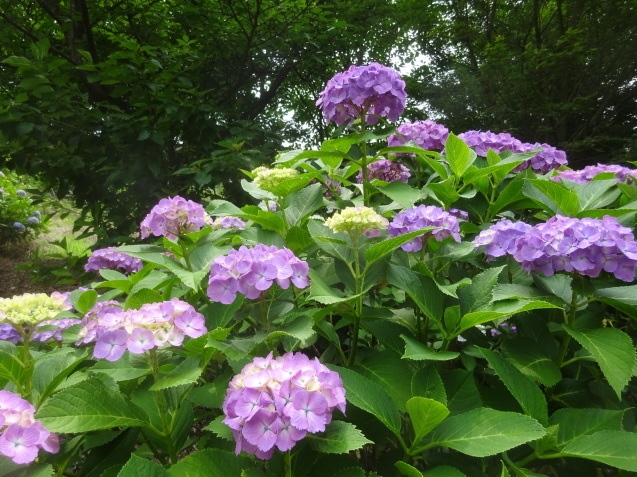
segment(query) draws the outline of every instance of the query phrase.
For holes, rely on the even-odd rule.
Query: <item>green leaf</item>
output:
[[[169,475],[168,471],[156,463],[142,458],[134,454],[132,454],[130,459],[124,466],[117,475],[117,477],[138,477],[142,476],[147,477],[168,477]]]
[[[520,313],[537,309],[546,309],[548,308],[557,309],[561,308],[543,301],[511,300],[492,303],[487,307],[475,312],[469,313],[463,316],[460,323],[460,330],[458,334],[472,327],[486,322]]]
[[[59,348],[45,354],[36,361],[33,374],[33,386],[39,395],[38,400],[40,403],[55,391],[61,382],[87,358],[87,350],[63,348]]]
[[[581,436],[574,439],[561,451],[562,454],[577,457],[588,459],[604,463],[611,466],[628,471],[637,472],[637,440],[637,433],[618,431],[607,431],[599,431],[591,435]]]
[[[396,249],[402,245],[419,236],[429,231],[437,229],[437,227],[425,227],[425,228],[394,237],[375,244],[370,247],[365,251],[364,256],[368,266]]]
[[[318,272],[312,269],[307,272],[310,279],[310,294],[308,298],[316,301],[322,304],[330,304],[344,302],[353,298],[353,295],[344,296],[339,290],[334,289],[327,285]]]
[[[413,207],[416,202],[421,199],[422,195],[421,191],[410,186],[400,181],[396,181],[379,188],[379,191],[404,208],[408,208]]]
[[[130,427],[146,425],[148,419],[144,411],[130,402],[119,390],[116,384],[108,385],[104,382],[105,375],[91,376],[83,381],[59,392],[46,401],[37,413],[37,417],[48,430],[58,433],[77,433],[117,427]]]
[[[442,361],[446,361],[457,358],[460,353],[448,351],[437,351],[422,343],[406,335],[401,335],[406,344],[403,359],[421,360]]]
[[[399,471],[401,475],[408,477],[422,477],[423,474],[416,468],[402,461],[397,461],[394,465]]]
[[[452,133],[450,133],[445,144],[445,159],[453,173],[458,177],[462,177],[465,172],[476,159],[476,154],[471,150],[467,144]]]
[[[140,309],[144,304],[153,303],[159,303],[164,301],[164,297],[157,292],[147,288],[143,288],[128,296],[124,304],[124,309]]]
[[[592,181],[586,184],[574,184],[573,191],[576,193],[579,200],[579,207],[580,211],[603,208],[611,204],[621,195],[621,191],[617,187],[617,179],[611,179],[609,180],[604,180]]]
[[[130,354],[124,354],[119,360],[112,362],[105,360],[98,360],[96,364],[91,368],[91,372],[105,374],[109,376],[117,382],[135,379],[149,374],[153,371],[149,368],[140,368],[132,367],[129,361]]]
[[[361,431],[356,428],[353,424],[341,421],[333,421],[326,426],[325,432],[318,434],[308,434],[307,438],[311,447],[316,451],[331,454],[344,454],[359,449],[366,444],[371,444],[372,442],[365,438]]]
[[[422,475],[425,477],[466,477],[466,474],[460,471],[455,468],[448,466],[438,466],[433,469],[425,471]]]
[[[447,404],[447,396],[443,382],[436,368],[433,364],[428,364],[414,373],[411,385],[411,392],[413,396],[418,396],[433,399],[445,405]]]
[[[431,436],[431,441],[427,447],[440,446],[448,447],[474,457],[484,457],[500,453],[522,444],[541,438],[547,432],[537,421],[525,415],[486,408],[480,408],[449,417],[436,428]]]
[[[24,369],[21,361],[18,356],[18,349],[13,343],[4,340],[0,340],[0,377],[7,379],[18,386],[22,386],[24,379]]]
[[[369,379],[354,371],[346,368],[330,365],[329,368],[334,371],[338,372],[343,382],[346,393],[346,398],[348,402],[357,407],[372,414],[376,417],[389,429],[396,435],[400,434],[401,424],[401,420],[399,412],[388,393],[379,385]]]
[[[169,475],[173,477],[241,477],[243,469],[247,469],[253,466],[252,461],[247,457],[241,455],[237,456],[232,452],[225,451],[218,449],[204,449],[192,453],[179,461],[169,469]]]
[[[526,180],[526,173],[519,173],[500,191],[495,202],[488,209],[490,217],[495,217],[500,212],[508,206],[517,202],[524,198],[522,191],[522,187]]]
[[[200,358],[196,357],[188,357],[172,371],[155,382],[150,388],[151,391],[157,391],[177,386],[196,383],[203,371],[199,365]]]
[[[487,360],[505,386],[518,402],[525,413],[545,426],[548,425],[548,411],[546,399],[543,393],[538,387],[516,368],[495,352],[484,348],[477,347],[478,350]]]
[[[413,445],[417,445],[421,440],[447,418],[449,411],[444,405],[432,399],[420,397],[413,397],[407,403],[407,408],[415,434],[413,441]]]
[[[323,198],[325,190],[321,184],[314,184],[297,192],[290,196],[291,200],[290,205],[286,207],[285,212],[289,225],[292,226],[298,225],[302,223],[303,219],[314,212],[323,205]]]
[[[356,371],[380,385],[386,390],[394,402],[399,411],[404,412],[406,409],[406,403],[412,396],[410,388],[412,377],[412,371],[393,351],[382,351],[363,355],[355,367]]]
[[[512,340],[505,340],[502,344],[507,360],[513,364],[518,370],[531,379],[540,383],[545,386],[549,387],[553,386],[563,378],[560,369],[555,363],[535,341],[518,337]]]
[[[632,285],[628,286],[623,286],[599,289],[594,292],[595,297],[605,298],[632,306],[637,306],[637,285]]]
[[[92,309],[97,299],[98,295],[95,290],[88,290],[84,291],[80,290],[75,290],[69,295],[69,299],[73,305],[73,306],[79,313],[85,314]]]
[[[564,408],[558,410],[552,414],[549,420],[551,425],[558,425],[557,442],[558,448],[561,448],[580,436],[589,435],[603,430],[618,431],[622,431],[622,422],[624,414],[624,410],[611,410],[595,408],[589,409],[580,409]]]
[[[340,259],[346,263],[353,263],[354,259],[353,251],[347,246],[348,234],[335,234],[321,222],[316,220],[309,220],[307,226],[308,226],[308,230],[318,247],[329,254],[331,256]],[[339,240],[341,236],[343,240]]]
[[[575,216],[579,211],[579,200],[577,195],[563,184],[554,181],[537,179],[528,179],[523,186],[523,193],[528,197],[544,207],[547,211],[571,217]]]
[[[629,336],[621,330],[614,328],[603,328],[587,330],[576,330],[564,324],[563,329],[576,340],[592,355],[599,365],[602,372],[617,395],[621,400],[621,391],[628,383],[632,376],[635,365],[635,349]]]
[[[501,266],[488,269],[474,277],[471,284],[458,288],[457,292],[460,303],[461,314],[464,315],[485,306],[491,302],[493,291],[498,283],[498,278],[505,266]]]
[[[537,274],[533,275],[534,282],[540,287],[552,294],[560,298],[564,303],[571,304],[573,292],[572,285],[573,278],[570,275],[557,273],[549,277]]]
[[[417,273],[405,267],[394,265],[393,264],[388,267],[388,274],[387,276],[389,283],[403,290],[410,296],[425,315],[437,322],[441,322],[443,318],[443,295],[438,288],[432,279],[423,275]]]

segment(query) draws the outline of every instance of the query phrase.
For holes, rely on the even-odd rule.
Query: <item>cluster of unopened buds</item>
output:
[[[596,165],[590,165],[581,170],[570,170],[558,171],[550,180],[560,182],[564,179],[579,184],[584,184],[588,183],[600,174],[613,174],[613,178],[619,182],[630,182],[634,183],[637,179],[637,170],[617,165],[598,164]]]
[[[398,214],[389,224],[388,231],[390,237],[394,237],[419,230],[428,227],[437,227],[437,228],[411,240],[400,247],[407,252],[417,252],[421,250],[429,238],[432,237],[437,241],[442,241],[450,236],[457,242],[460,242],[458,215],[461,211],[452,214],[437,206],[429,206],[421,205],[417,207],[408,209]]]
[[[0,454],[10,458],[17,464],[27,464],[34,461],[37,457],[40,449],[50,453],[57,453],[60,447],[58,436],[44,428],[41,422],[34,419],[35,407],[18,395],[8,391],[0,390]]]
[[[262,166],[251,171],[254,176],[254,182],[260,189],[271,192],[284,181],[298,176],[299,172],[295,169],[291,168],[276,168],[270,169]]]
[[[121,270],[127,274],[135,273],[143,268],[143,262],[139,259],[131,256],[124,252],[120,252],[116,251],[117,247],[109,247],[107,248],[95,250],[89,258],[87,263],[84,268],[86,272],[93,272],[97,273],[101,270]]]
[[[142,354],[146,351],[170,345],[179,347],[186,336],[196,338],[207,332],[204,317],[189,304],[176,298],[169,301],[145,304],[139,309],[122,310],[115,302],[98,302],[92,311],[86,314],[82,321],[83,327],[79,332],[78,345],[95,342],[93,357],[117,362],[126,350],[134,354]]]
[[[207,295],[213,301],[230,305],[235,299],[238,292],[250,299],[256,299],[276,282],[283,289],[289,288],[290,282],[298,288],[306,288],[309,284],[308,272],[309,268],[308,263],[297,258],[290,249],[258,244],[252,248],[242,246],[237,250],[231,250],[227,255],[216,257],[211,268]]]
[[[145,238],[151,235],[158,236],[164,236],[171,240],[175,240],[181,235],[188,233],[199,231],[205,224],[206,213],[202,205],[178,196],[161,199],[151,210],[141,223],[141,237]]]
[[[386,229],[388,226],[388,220],[377,213],[373,209],[363,206],[348,207],[336,213],[325,221],[325,225],[336,233],[343,232],[347,232],[351,234],[364,234],[367,236],[378,236],[381,229]]]
[[[8,298],[0,298],[0,338],[16,343],[35,332],[34,338],[43,341],[42,337],[37,335],[37,329],[45,324],[50,325],[57,325],[60,320],[50,321],[63,311],[72,309],[65,294],[55,292],[50,295],[42,293],[35,294],[29,293]],[[60,322],[59,325],[65,326]]]
[[[367,165],[367,176],[368,182],[377,179],[387,182],[399,182],[407,183],[411,174],[408,168],[396,161],[391,161],[386,159],[382,159]],[[357,178],[358,182],[361,183],[363,179],[362,172],[359,172]]]
[[[271,353],[265,358],[256,358],[231,380],[223,406],[225,417],[223,422],[231,428],[236,442],[236,453],[243,451],[254,454],[261,459],[270,459],[276,447],[283,452],[289,450],[308,433],[323,432],[332,419],[333,410],[337,408],[344,413],[346,401],[343,385],[338,373],[331,371],[316,358],[312,360],[302,353],[289,353],[274,359]]]
[[[386,117],[394,123],[404,111],[406,102],[405,83],[397,72],[390,68],[376,63],[363,66],[352,66],[347,70],[337,74],[329,80],[316,103],[322,110],[327,122],[333,121],[338,125],[353,122],[357,119],[364,119],[367,124],[377,124],[380,117]]]

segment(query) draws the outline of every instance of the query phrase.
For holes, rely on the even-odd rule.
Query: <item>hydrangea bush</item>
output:
[[[635,345],[637,243],[634,238],[637,186],[621,165],[589,171],[569,171],[565,152],[547,144],[526,144],[505,133],[451,131],[432,121],[396,124],[404,110],[405,86],[397,72],[381,65],[354,66],[331,79],[317,100],[328,122],[339,126],[340,135],[324,142],[319,150],[282,152],[269,167],[245,172],[242,188],[255,199],[249,205],[217,200],[204,204],[179,197],[161,199],[140,225],[140,243],[92,255],[93,280],[67,296],[23,296],[0,302],[0,373],[5,391],[36,410],[25,431],[6,424],[1,428],[0,451],[13,460],[10,475],[122,475],[262,477],[273,476],[515,476],[628,475],[637,471]]]
[[[6,171],[0,171],[0,245],[10,242],[23,241],[37,235],[44,230],[43,216],[41,212],[35,204],[33,200],[25,190],[27,188],[27,184],[23,178],[12,172]]]

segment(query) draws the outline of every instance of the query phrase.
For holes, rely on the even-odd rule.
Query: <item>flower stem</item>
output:
[[[355,291],[356,297],[353,328],[351,339],[351,348],[347,366],[350,367],[354,364],[357,352],[358,344],[358,336],[360,328],[360,320],[362,315],[363,303],[362,289],[363,283],[363,275],[361,272],[359,250],[359,243],[360,235],[356,233],[351,234],[355,260],[354,274],[355,282]]]
[[[289,450],[284,453],[284,477],[292,477],[293,474],[292,469],[292,459],[291,450]]]
[[[162,424],[162,435],[166,443],[169,456],[170,463],[174,464],[178,461],[177,453],[172,440],[172,426],[168,421],[168,417],[165,398],[163,390],[157,390],[155,393],[155,397]],[[159,379],[159,367],[155,348],[149,349],[151,367],[152,367],[154,383],[157,383]]]

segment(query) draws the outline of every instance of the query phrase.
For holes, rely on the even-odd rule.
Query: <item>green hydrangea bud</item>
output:
[[[288,168],[282,168],[270,169],[262,166],[253,170],[252,173],[255,174],[254,182],[261,190],[271,191],[282,182],[287,179],[296,177],[300,174],[296,169]]]
[[[362,205],[357,207],[348,207],[330,217],[325,221],[325,225],[335,232],[352,232],[363,233],[366,231],[377,229],[386,229],[388,226],[388,220],[383,217],[370,208]]]
[[[62,311],[69,309],[69,305],[65,303],[63,295],[50,296],[43,293],[35,294],[28,293],[10,298],[0,298],[0,322],[8,323],[18,326],[31,326],[44,321],[52,319]]]

